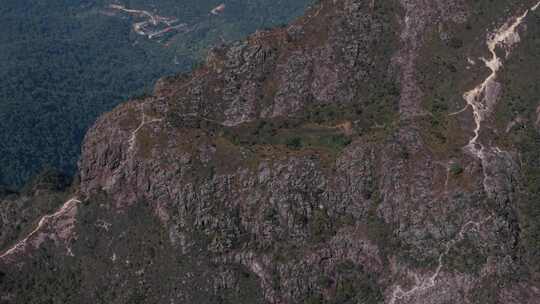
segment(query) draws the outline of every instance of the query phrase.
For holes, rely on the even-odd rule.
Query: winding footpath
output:
[[[57,211],[52,214],[46,215],[41,218],[36,228],[29,233],[26,237],[18,242],[13,246],[0,255],[0,261],[7,260],[19,253],[23,252],[27,249],[32,248],[38,248],[45,240],[47,236],[53,236],[53,239],[61,238],[65,238],[70,231],[72,227],[74,223],[78,205],[82,202],[76,198],[71,198],[62,205]],[[50,234],[43,229],[50,225],[55,225],[55,228],[60,228],[60,231],[52,231]],[[69,247],[67,252],[70,252]],[[61,227],[56,227],[57,225]]]
[[[145,102],[141,103],[140,102],[141,122],[137,128],[132,132],[130,137],[128,141],[129,146],[127,151],[131,154],[135,147],[136,139],[138,132],[146,125],[151,123],[158,122],[162,121],[164,119],[152,119],[148,120],[146,114],[144,110]]]
[[[485,168],[487,162],[486,157],[486,150],[498,154],[505,153],[496,147],[487,148],[478,141],[483,122],[492,109],[496,102],[498,88],[499,84],[496,82],[497,74],[503,65],[502,58],[498,57],[496,51],[497,47],[501,47],[505,52],[506,59],[509,56],[513,46],[521,41],[518,31],[518,27],[523,23],[530,11],[536,11],[540,6],[540,0],[534,6],[527,10],[520,16],[507,22],[495,31],[489,35],[486,43],[491,55],[490,59],[480,58],[492,73],[480,84],[473,89],[465,93],[463,97],[467,104],[463,109],[449,115],[456,115],[464,112],[470,107],[473,112],[475,124],[474,135],[465,147],[465,149],[481,160]],[[398,301],[403,300],[435,287],[438,278],[444,265],[444,259],[455,245],[463,239],[466,232],[472,229],[479,231],[482,226],[493,217],[489,216],[481,221],[470,221],[464,224],[455,238],[446,244],[444,252],[439,255],[437,268],[432,275],[422,278],[416,273],[409,273],[414,279],[414,286],[406,290],[400,285],[396,286],[393,291],[388,302],[390,304],[394,304]],[[486,184],[487,174],[484,168],[484,188],[487,188]]]

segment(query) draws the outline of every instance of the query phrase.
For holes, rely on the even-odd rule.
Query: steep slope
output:
[[[121,102],[150,90],[156,80],[160,77],[190,70],[204,58],[210,47],[246,37],[258,28],[282,24],[298,16],[310,4],[312,0],[229,0],[223,14],[213,15],[209,11],[222,2],[217,0],[136,0],[124,1],[102,0],[52,0],[47,2],[39,0],[4,0],[0,8],[0,62],[0,147],[0,185],[18,189],[45,166],[52,166],[70,175],[76,173],[81,143],[86,131],[102,113],[109,111]],[[147,24],[147,19],[137,14],[127,14],[110,8],[111,4],[122,5],[137,11],[143,11],[154,16],[157,26],[148,28],[153,38],[138,34],[132,24]],[[185,27],[175,29],[179,24]]]
[[[212,50],[205,65],[188,75],[160,79],[153,95],[125,103],[100,118],[86,136],[80,163],[80,181],[73,199],[38,220],[5,249],[0,257],[3,299],[8,303],[51,301],[99,303],[535,303],[540,295],[535,254],[538,249],[534,229],[537,218],[527,208],[538,191],[534,180],[537,164],[527,161],[527,167],[519,166],[521,156],[530,161],[534,154],[510,133],[519,120],[535,127],[537,100],[523,105],[530,120],[520,119],[502,106],[516,94],[508,73],[519,70],[521,60],[513,59],[514,52],[527,59],[536,48],[520,44],[540,32],[536,26],[526,27],[537,14],[538,1],[503,2],[491,7],[491,2],[403,0],[399,1],[324,0],[286,27],[255,33],[245,41]],[[528,79],[529,94],[535,93],[535,80]]]

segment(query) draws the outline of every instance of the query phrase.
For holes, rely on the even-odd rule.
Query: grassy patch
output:
[[[350,144],[351,138],[345,134],[341,128],[318,125],[303,125],[297,120],[289,120],[285,121],[260,121],[243,125],[238,127],[230,128],[224,130],[223,135],[232,143],[238,146],[252,147],[266,145],[281,146],[291,151],[299,151],[311,149],[316,150],[322,150],[327,153],[336,154]]]

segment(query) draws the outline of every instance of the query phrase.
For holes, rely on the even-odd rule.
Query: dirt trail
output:
[[[467,103],[473,110],[476,126],[474,131],[475,135],[469,142],[467,146],[475,155],[481,154],[482,147],[478,142],[480,128],[485,116],[491,110],[490,106],[496,101],[490,99],[493,95],[491,90],[494,88],[498,71],[503,66],[501,58],[497,57],[496,50],[497,46],[503,47],[506,53],[506,57],[509,56],[512,47],[520,41],[520,38],[517,29],[524,19],[528,14],[529,10],[527,10],[512,23],[506,23],[489,37],[487,43],[488,48],[491,54],[491,58],[487,59],[483,58],[481,59],[491,71],[491,74],[479,85],[470,91],[466,92],[463,96]],[[531,9],[536,10],[540,2]]]
[[[0,261],[11,258],[18,253],[25,250],[30,247],[37,248],[45,241],[47,237],[51,237],[53,239],[65,239],[69,237],[68,235],[74,223],[78,205],[82,202],[76,198],[72,198],[66,202],[53,214],[43,216],[38,223],[35,229],[30,232],[26,237],[18,242],[13,246],[0,255]],[[52,232],[44,231],[46,227],[52,225],[56,228],[60,228],[58,232],[55,228]],[[69,247],[67,252],[70,252]]]
[[[490,59],[480,58],[491,71],[490,75],[480,84],[473,89],[463,94],[463,97],[468,104],[461,110],[449,115],[456,115],[462,113],[470,107],[473,111],[475,123],[474,135],[465,147],[465,149],[481,160],[483,164],[484,170],[484,188],[487,188],[486,183],[487,175],[485,168],[487,166],[486,151],[498,154],[506,153],[495,146],[487,148],[478,141],[483,122],[493,109],[498,97],[499,84],[496,82],[497,74],[503,65],[503,59],[499,57],[496,52],[497,47],[501,47],[505,52],[506,59],[511,53],[513,46],[520,42],[520,37],[517,30],[527,16],[529,12],[537,10],[540,6],[540,1],[535,5],[527,10],[520,16],[512,19],[493,32],[489,34],[486,43],[491,55]],[[464,234],[472,227],[477,230],[483,225],[491,219],[490,215],[481,221],[470,221],[462,225],[461,229],[455,238],[446,244],[444,252],[438,257],[438,266],[432,275],[422,278],[417,273],[409,272],[408,275],[414,277],[414,286],[407,290],[404,290],[401,285],[396,286],[393,291],[388,302],[390,304],[395,304],[397,301],[404,300],[436,286],[436,281],[439,276],[444,265],[444,259],[455,245],[464,238]]]
[[[138,132],[146,125],[151,123],[158,122],[162,121],[164,119],[158,119],[156,118],[148,120],[147,116],[144,109],[146,102],[140,104],[141,119],[141,123],[139,125],[132,133],[128,141],[129,145],[128,152],[131,154],[134,149]]]
[[[492,112],[498,97],[499,85],[496,80],[499,71],[503,65],[503,59],[499,57],[496,52],[497,47],[501,47],[505,52],[505,59],[509,56],[514,46],[520,42],[520,37],[518,32],[518,28],[527,16],[529,12],[537,10],[540,5],[540,1],[535,5],[527,10],[520,16],[507,22],[495,31],[489,34],[486,44],[491,55],[490,59],[481,58],[485,65],[491,72],[489,76],[480,84],[473,89],[465,93],[463,97],[467,104],[464,109],[449,115],[456,115],[462,113],[469,107],[472,109],[475,123],[474,135],[465,147],[465,149],[481,160],[485,166],[486,160],[486,149],[496,153],[499,150],[495,148],[487,148],[478,141],[482,124],[486,117]],[[484,170],[484,187],[487,188],[485,183],[487,177]]]

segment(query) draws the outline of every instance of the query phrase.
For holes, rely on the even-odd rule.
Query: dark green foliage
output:
[[[462,47],[463,45],[463,41],[461,39],[454,37],[452,37],[449,41],[449,46],[455,49],[458,49]]]
[[[525,172],[527,194],[520,205],[521,227],[521,235],[527,254],[529,261],[536,271],[540,270],[540,188],[540,135],[537,131],[530,129],[522,130],[522,136],[519,143],[524,152],[523,157],[524,163],[526,164],[524,168]]]
[[[381,289],[376,282],[376,278],[372,273],[365,271],[360,267],[350,262],[345,262],[338,265],[336,271],[336,293],[335,297],[331,303],[335,304],[356,303],[381,303],[383,299]]]
[[[460,164],[456,163],[452,163],[449,170],[451,174],[455,176],[460,175],[463,171],[463,169]]]
[[[103,194],[93,196],[92,201],[81,204],[78,211],[76,232],[78,236],[71,245],[74,256],[66,256],[64,246],[58,246],[52,241],[46,241],[32,256],[25,259],[24,263],[9,265],[0,263],[0,294],[13,296],[12,303],[82,303],[118,304],[139,303],[197,303],[206,304],[229,303],[263,303],[257,276],[241,267],[233,265],[226,265],[216,269],[206,248],[204,239],[190,233],[190,252],[182,253],[171,245],[168,232],[154,215],[152,207],[144,202],[140,202],[121,213],[114,212],[106,202],[110,202],[110,198]],[[212,287],[221,270],[227,274],[227,286],[222,286],[216,289]]]
[[[66,173],[73,173],[79,152],[79,145],[86,129],[99,114],[110,109],[130,95],[140,92],[160,75],[173,72],[164,58],[160,60],[159,49],[149,44],[131,45],[135,42],[130,37],[130,26],[123,19],[106,17],[99,14],[96,8],[80,8],[85,2],[77,1],[69,4],[60,0],[39,4],[37,0],[30,3],[12,0],[3,2],[0,12],[0,25],[8,30],[0,33],[0,80],[3,84],[0,89],[0,159],[3,182],[13,185],[19,185],[46,164],[59,168]]]
[[[338,263],[331,273],[324,273],[318,274],[316,283],[318,287],[310,292],[301,303],[308,304],[349,304],[358,303],[375,304],[382,303],[384,299],[382,293],[382,289],[377,282],[377,274],[366,271],[363,267],[356,264],[351,261],[346,261]],[[325,292],[326,295],[332,295],[328,298],[323,296],[322,289],[326,290],[331,292]]]
[[[355,136],[372,133],[378,129],[391,129],[396,119],[399,96],[399,88],[395,82],[388,80],[368,83],[369,88],[365,88],[369,94],[365,100],[350,104],[338,103],[309,105],[294,117],[285,119],[261,120],[236,127],[224,129],[222,133],[234,144],[251,146],[259,144],[284,145],[291,150],[314,149],[323,148],[335,153],[339,152],[349,145]],[[346,124],[350,129],[346,131],[341,128]]]
[[[23,191],[20,193],[13,191],[5,190],[4,196],[0,193],[0,250],[15,243],[19,239],[34,229],[40,217],[53,212],[66,201],[67,194],[66,192],[68,184],[66,179],[55,171],[47,170],[33,178],[23,187]]]
[[[403,146],[400,146],[400,149],[399,154],[400,158],[404,159],[406,159],[404,160],[409,159],[410,155],[408,149],[407,151],[407,147]]]
[[[71,181],[66,175],[59,171],[54,168],[47,166],[38,174],[34,177],[23,187],[23,191],[28,192],[40,190],[64,191]]]
[[[479,273],[484,266],[487,260],[487,256],[482,250],[475,242],[471,240],[466,238],[451,249],[445,259],[445,267],[450,271],[456,271],[456,272],[473,274],[474,275]]]
[[[33,261],[29,261],[23,265],[21,269],[2,267],[1,271],[6,273],[0,285],[0,292],[7,295],[7,291],[13,291],[17,292],[17,303],[37,304],[46,303],[56,304],[65,303],[77,303],[82,289],[81,282],[81,270],[79,264],[70,259],[59,259],[51,254],[54,249],[54,245],[47,245],[39,251],[39,256]]]
[[[216,301],[212,301],[213,303],[220,304],[235,304],[244,303],[249,304],[264,303],[259,288],[259,283],[256,275],[250,272],[243,268],[239,267],[231,267],[237,274],[237,289],[230,289],[220,290],[216,296]]]
[[[301,149],[303,145],[302,140],[302,138],[296,136],[294,137],[287,138],[286,143],[285,143],[288,148],[293,150],[297,150]]]
[[[380,248],[383,257],[389,256],[392,252],[396,250],[399,246],[397,239],[394,237],[392,229],[385,221],[376,214],[376,207],[372,207],[368,212],[365,222],[367,227],[368,235],[369,239],[375,243]]]
[[[329,237],[334,236],[335,232],[331,218],[328,216],[327,212],[323,209],[313,209],[313,218],[310,224],[310,228],[313,240],[318,243]]]
[[[389,124],[395,119],[395,115],[397,111],[397,102],[399,98],[399,90],[395,83],[388,82],[379,84],[374,88],[370,88],[371,96],[365,103],[360,102],[352,104],[320,104],[311,106],[304,110],[300,118],[301,120],[319,124],[333,124],[348,120],[356,122],[356,127],[359,132],[367,131],[375,125],[385,126]]]
[[[0,199],[2,199],[10,195],[16,194],[17,193],[8,187],[0,185]]]
[[[154,11],[165,16],[174,16],[193,27],[193,31],[173,37],[168,41],[150,41],[132,31],[132,20],[125,15],[109,16],[102,13],[103,9],[114,1],[62,0],[43,1],[31,0],[25,1],[5,0],[0,7],[0,27],[4,29],[0,34],[0,141],[0,183],[18,187],[47,164],[71,175],[75,170],[81,142],[86,130],[100,114],[111,109],[131,96],[150,91],[155,80],[160,77],[188,70],[194,63],[202,61],[206,49],[225,40],[229,41],[241,38],[260,27],[281,24],[302,13],[310,0],[279,1],[269,0],[244,1],[236,0],[227,2],[227,8],[222,16],[210,18],[208,12],[219,3],[211,0],[192,1],[161,0],[157,1],[133,0],[123,2],[127,7]]]
[[[322,304],[324,303],[324,299],[323,299],[322,295],[318,294],[313,294],[315,295],[310,295],[304,302],[304,304]]]
[[[351,143],[351,139],[343,134],[333,134],[335,135],[325,136],[320,138],[320,145],[329,147],[334,150],[340,150],[347,146]]]
[[[257,145],[283,145],[291,150],[299,150],[311,148],[322,148],[334,152],[339,152],[351,143],[351,138],[338,129],[332,127],[318,126],[306,126],[301,124],[309,121],[302,120],[302,118],[295,118],[282,120],[277,119],[272,121],[261,120],[253,123],[248,123],[237,127],[225,128],[222,131],[223,135],[236,145],[250,146]]]

